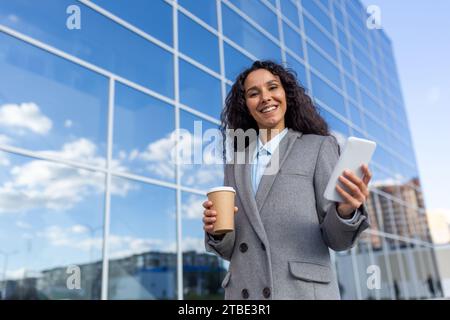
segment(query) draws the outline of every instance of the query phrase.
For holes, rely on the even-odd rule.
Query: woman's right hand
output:
[[[203,228],[206,232],[212,235],[214,235],[213,231],[215,220],[216,222],[216,216],[217,214],[215,210],[212,210],[213,203],[209,199],[202,204],[205,209],[204,211],[203,222],[204,225]],[[235,207],[234,208],[234,213],[236,214],[239,208]]]

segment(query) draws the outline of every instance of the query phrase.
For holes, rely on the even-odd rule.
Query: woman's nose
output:
[[[263,91],[262,96],[262,98],[263,102],[270,101],[271,99],[271,97],[270,92],[267,91]]]

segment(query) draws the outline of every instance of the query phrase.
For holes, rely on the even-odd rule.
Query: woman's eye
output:
[[[278,86],[273,86],[269,88],[270,90],[278,88],[276,87]]]

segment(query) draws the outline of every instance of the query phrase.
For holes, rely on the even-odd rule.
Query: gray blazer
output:
[[[263,175],[255,197],[251,185],[251,164],[225,164],[224,184],[237,189],[236,204],[240,211],[235,215],[235,231],[227,234],[220,241],[205,233],[205,242],[206,250],[215,253],[230,262],[229,269],[222,283],[227,299],[340,299],[337,281],[331,262],[328,248],[338,251],[349,249],[354,245],[360,233],[369,226],[366,208],[361,208],[361,215],[352,225],[340,219],[337,213],[335,203],[327,200],[323,197],[324,190],[338,157],[338,146],[334,138],[300,133],[290,129],[279,145],[279,169],[275,175]],[[245,152],[252,152],[249,146]]]

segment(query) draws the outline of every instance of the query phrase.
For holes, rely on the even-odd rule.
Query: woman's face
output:
[[[273,75],[270,71],[263,69],[258,69],[250,73],[245,80],[244,85],[246,104],[250,113],[258,124],[259,129],[276,129],[283,130],[285,127],[285,122],[284,118],[287,108],[285,91],[278,76]]]

